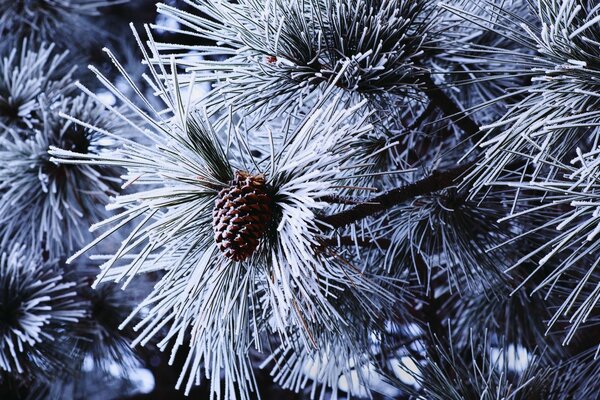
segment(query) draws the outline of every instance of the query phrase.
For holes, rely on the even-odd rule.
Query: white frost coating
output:
[[[217,398],[229,398],[238,390],[243,399],[249,399],[255,387],[248,351],[251,346],[258,347],[264,331],[278,335],[285,341],[292,338],[310,351],[326,346],[340,331],[355,334],[342,307],[350,307],[363,316],[375,313],[380,302],[393,302],[393,296],[366,274],[347,265],[330,250],[324,251],[317,214],[332,208],[322,198],[336,192],[332,189],[342,181],[354,182],[353,140],[372,131],[365,101],[344,109],[344,98],[331,96],[305,111],[295,123],[282,126],[266,124],[250,138],[246,127],[229,115],[213,126],[203,112],[193,109],[194,86],[186,86],[187,95],[181,91],[180,77],[173,74],[175,60],[171,57],[168,64],[154,64],[150,71],[165,109],[156,109],[148,99],[140,99],[150,110],[143,111],[94,69],[111,94],[129,108],[128,116],[111,106],[106,106],[115,116],[145,135],[148,145],[128,141],[117,151],[104,154],[84,154],[52,148],[53,161],[78,165],[118,165],[128,170],[123,178],[134,193],[116,196],[107,207],[120,213],[92,226],[93,231],[104,230],[96,239],[70,259],[80,255],[116,232],[125,229],[127,238],[113,255],[105,256],[97,282],[112,280],[128,285],[135,276],[151,271],[161,271],[165,274],[156,284],[152,292],[122,325],[128,324],[137,315],[142,318],[134,327],[139,334],[133,345],[144,344],[164,332],[157,345],[161,350],[172,349],[172,360],[180,345],[192,347],[177,385],[188,394],[202,372],[212,381],[212,395]],[[278,219],[253,256],[243,263],[232,263],[221,256],[214,243],[211,216],[216,195],[237,168],[256,174],[263,173],[273,190]],[[150,41],[147,62],[158,59],[154,42]],[[113,58],[118,69],[125,74],[122,81],[134,86],[119,63]],[[134,114],[147,123],[143,128],[129,117]],[[319,383],[334,382],[334,374],[324,380],[318,376]],[[361,352],[357,348],[347,350],[352,357]],[[117,137],[113,132],[100,131],[109,138]],[[265,159],[255,158],[253,151],[265,155]],[[130,90],[142,96],[141,90],[133,86]],[[325,326],[328,335],[317,335]],[[189,333],[191,342],[184,340]]]

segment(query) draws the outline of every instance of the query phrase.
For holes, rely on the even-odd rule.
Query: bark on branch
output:
[[[338,213],[322,217],[321,221],[335,229],[345,226],[367,217],[378,213],[418,196],[432,193],[454,185],[456,179],[469,169],[475,162],[470,162],[445,171],[435,171],[429,176],[421,180],[403,187],[390,190],[365,202],[355,205],[351,208]],[[420,78],[430,102],[438,108],[455,124],[459,127],[471,138],[476,141],[481,134],[478,124],[465,113],[442,89],[437,86],[429,74]]]
[[[481,134],[479,125],[471,118],[438,86],[435,83],[430,75],[427,74],[419,78],[424,86],[424,91],[431,103],[441,110],[443,114],[466,133],[468,137],[477,142]]]
[[[348,225],[372,215],[382,212],[415,197],[432,193],[453,186],[458,178],[466,172],[474,163],[470,162],[445,171],[435,171],[429,176],[411,184],[398,188],[387,191],[370,199],[368,203],[364,203],[358,204],[348,209],[335,214],[328,215],[320,218],[322,222],[335,229]]]

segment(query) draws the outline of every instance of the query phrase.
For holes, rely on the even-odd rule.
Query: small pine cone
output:
[[[230,182],[230,186],[221,190],[218,194],[213,211],[213,228],[216,242],[221,252],[229,259],[236,261],[242,261],[251,256],[258,246],[260,238],[264,235],[272,215],[272,210],[271,206],[272,200],[266,189],[265,178],[261,175],[253,176],[246,172],[236,171],[235,179]]]

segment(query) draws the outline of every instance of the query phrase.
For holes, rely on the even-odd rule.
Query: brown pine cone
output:
[[[259,241],[266,231],[272,215],[272,200],[267,191],[265,179],[263,175],[254,176],[242,171],[237,171],[234,180],[229,182],[230,186],[221,190],[218,194],[213,211],[213,228],[217,245],[225,257],[234,261],[242,261],[251,256],[258,246]]]

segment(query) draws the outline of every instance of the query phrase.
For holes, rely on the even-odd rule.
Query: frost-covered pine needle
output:
[[[82,95],[75,98],[66,97],[56,102],[41,97],[37,113],[41,120],[31,129],[11,140],[7,138],[0,142],[0,247],[6,247],[15,242],[24,243],[34,255],[44,253],[51,258],[58,257],[73,250],[85,241],[89,225],[107,216],[106,211],[97,205],[108,201],[109,196],[118,190],[117,178],[118,174],[114,168],[84,165],[59,165],[50,160],[49,148],[55,146],[77,153],[100,153],[111,148],[115,142],[101,133],[66,120],[58,114],[64,113],[101,129],[112,129],[117,134],[122,134],[120,121],[113,119],[100,104]]]
[[[311,95],[332,83],[339,89],[373,99],[395,95],[405,96],[414,92],[424,71],[418,60],[427,46],[432,46],[437,34],[432,28],[437,9],[428,0],[334,0],[299,2],[246,0],[217,2],[203,0],[189,4],[195,8],[193,14],[165,4],[158,4],[159,12],[179,23],[178,33],[193,36],[200,35],[215,44],[194,46],[163,43],[157,45],[163,61],[174,55],[179,65],[196,74],[195,81],[213,83],[216,90],[210,92],[204,102],[210,114],[218,111],[224,104],[235,109],[256,110],[266,106],[266,117],[275,110],[285,110],[306,102]]]
[[[20,37],[31,37],[38,41],[56,42],[68,48],[73,48],[94,41],[99,32],[90,24],[91,18],[99,15],[99,9],[129,1],[130,0],[11,0],[0,2],[0,34],[4,39],[11,36]]]
[[[55,101],[62,95],[72,93],[74,89],[72,74],[73,68],[68,66],[68,52],[59,53],[54,50],[55,45],[31,45],[26,39],[21,42],[17,42],[18,48],[13,48],[11,42],[3,43],[0,47],[0,137],[27,135],[22,130],[31,130],[42,118],[39,99],[42,94],[50,101]]]
[[[101,154],[85,154],[52,147],[53,160],[62,166],[118,166],[126,169],[125,184],[135,190],[132,194],[117,195],[107,206],[119,213],[93,226],[91,230],[101,232],[92,243],[74,256],[80,255],[118,230],[126,229],[127,237],[114,255],[105,256],[98,282],[110,279],[127,285],[137,275],[152,271],[161,271],[163,275],[147,298],[137,308],[131,316],[141,314],[141,320],[134,327],[140,334],[133,344],[143,344],[160,335],[159,349],[172,348],[172,358],[181,346],[191,347],[178,384],[187,394],[203,373],[212,380],[212,394],[218,398],[230,398],[236,393],[246,400],[256,390],[248,353],[250,347],[260,347],[263,335],[275,335],[287,343],[290,334],[297,334],[303,346],[316,350],[328,348],[322,330],[343,341],[348,317],[342,310],[350,310],[359,315],[372,315],[395,298],[383,285],[383,281],[349,262],[323,240],[319,216],[330,206],[321,198],[334,194],[340,182],[353,183],[353,171],[348,165],[354,153],[352,143],[371,130],[362,102],[351,108],[343,108],[339,97],[331,99],[324,107],[308,110],[302,121],[277,134],[269,143],[270,150],[259,144],[254,152],[244,123],[232,123],[221,129],[214,127],[201,110],[193,110],[181,91],[173,65],[157,64],[150,70],[154,86],[165,106],[163,110],[155,110],[150,101],[141,96],[140,103],[147,105],[148,111],[143,111],[98,73],[99,80],[143,122],[137,124],[113,109],[115,117],[124,119],[147,138],[148,144],[125,141],[116,152]],[[229,185],[237,170],[265,176],[274,211],[265,236],[254,253],[246,261],[234,262],[224,257],[216,246],[212,225],[213,211],[218,192]],[[270,137],[267,131],[256,131],[253,136]],[[222,378],[225,384],[223,393],[219,382]],[[156,51],[151,41],[149,50]]]
[[[35,375],[51,377],[68,368],[65,362],[65,354],[70,348],[62,343],[69,337],[70,325],[75,323],[85,315],[85,306],[76,299],[75,284],[64,279],[61,270],[53,263],[44,263],[40,256],[31,257],[24,246],[15,245],[9,250],[0,254],[0,370],[21,375],[26,380]]]

